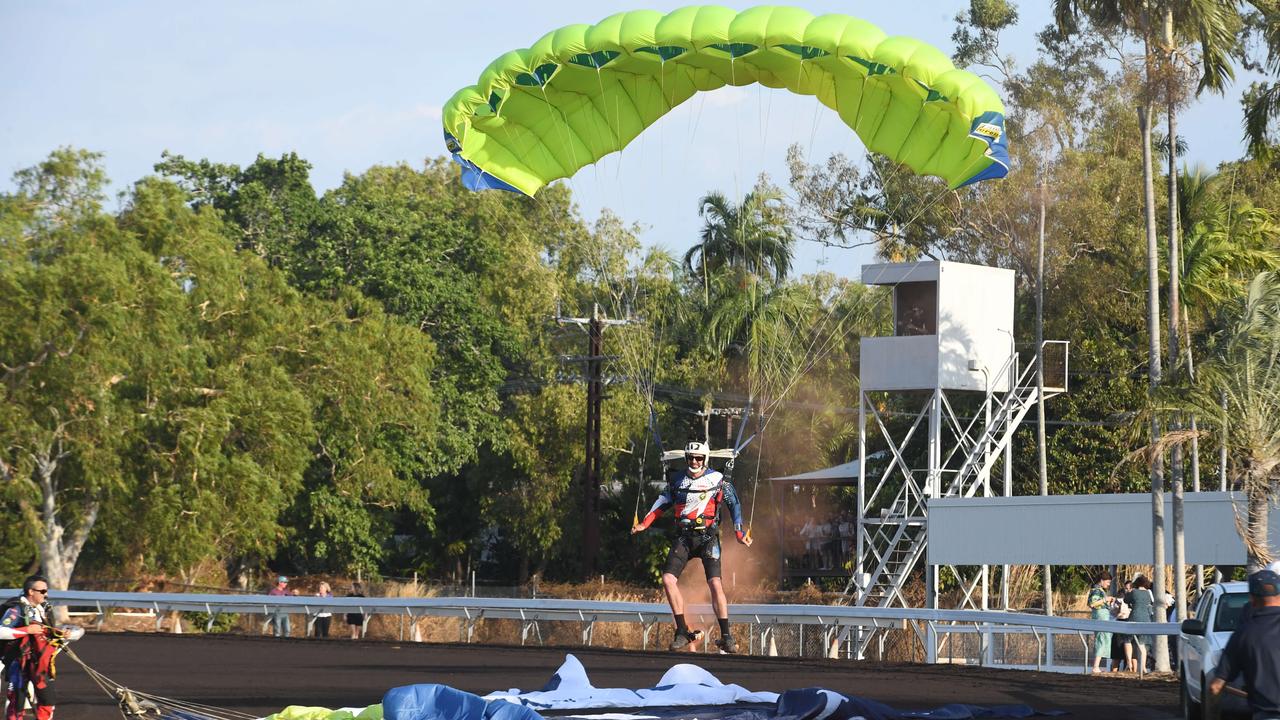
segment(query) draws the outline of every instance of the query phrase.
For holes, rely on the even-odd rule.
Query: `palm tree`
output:
[[[1236,45],[1236,34],[1242,24],[1237,0],[1204,0],[1200,2],[1178,3],[1166,1],[1163,7],[1163,75],[1168,139],[1167,172],[1169,252],[1169,361],[1171,369],[1178,367],[1180,347],[1180,240],[1177,164],[1178,147],[1176,131],[1177,112],[1181,98],[1179,57],[1188,57],[1179,41],[1187,37],[1199,41],[1201,52],[1201,70],[1197,94],[1208,88],[1220,93],[1234,76],[1229,55]],[[1173,495],[1175,593],[1179,621],[1186,618],[1184,522],[1183,494],[1184,486],[1182,446],[1176,445],[1171,448],[1170,467]],[[1174,431],[1179,430],[1180,422],[1175,415],[1171,426]]]
[[[1078,33],[1080,15],[1097,27],[1135,35],[1143,44],[1144,87],[1137,102],[1142,146],[1144,205],[1148,259],[1149,384],[1153,394],[1160,385],[1162,369],[1158,296],[1159,282],[1158,253],[1152,148],[1152,117],[1157,93],[1163,88],[1167,103],[1170,168],[1176,161],[1176,78],[1172,70],[1180,49],[1174,44],[1177,37],[1198,37],[1204,66],[1200,87],[1216,87],[1232,74],[1227,54],[1234,45],[1232,18],[1239,23],[1238,0],[1199,0],[1189,3],[1176,3],[1171,0],[1054,0],[1054,13],[1059,29],[1068,34]],[[1161,598],[1165,590],[1164,563],[1164,474],[1162,454],[1153,454],[1150,469],[1152,489],[1154,587]],[[1176,180],[1170,172],[1170,197],[1171,267],[1177,268],[1176,221]],[[1171,279],[1170,348],[1177,353],[1178,292]],[[1168,671],[1167,637],[1156,636],[1156,670]],[[1175,503],[1181,500],[1180,456],[1175,453]],[[1157,444],[1160,433],[1159,419],[1152,415],[1150,432],[1153,446]],[[1180,506],[1175,511],[1175,520],[1180,520]],[[1158,41],[1165,46],[1157,50]]]
[[[1160,385],[1162,364],[1160,339],[1158,250],[1152,152],[1152,121],[1153,104],[1151,93],[1156,77],[1153,47],[1155,39],[1154,10],[1146,0],[1054,0],[1054,13],[1059,29],[1068,34],[1080,32],[1078,20],[1081,14],[1097,27],[1116,30],[1138,36],[1143,43],[1146,86],[1138,99],[1138,115],[1141,137],[1145,232],[1147,244],[1148,308],[1148,375],[1150,392],[1154,393]],[[1160,600],[1165,590],[1164,491],[1163,455],[1156,453],[1151,456],[1150,475],[1152,491],[1153,563],[1153,588]],[[1157,636],[1155,649],[1156,670],[1169,671],[1167,640],[1164,636]],[[1159,443],[1160,429],[1158,418],[1152,415],[1150,426],[1151,445]]]
[[[1169,408],[1200,416],[1221,416],[1229,420],[1211,433],[1227,448],[1232,478],[1245,492],[1247,507],[1244,533],[1250,571],[1258,570],[1270,560],[1267,547],[1267,517],[1269,504],[1280,489],[1275,474],[1280,465],[1280,276],[1273,272],[1262,272],[1249,281],[1246,292],[1226,305],[1217,317],[1219,330],[1211,336],[1207,360],[1198,368],[1196,381],[1169,394]]]
[[[1182,324],[1185,351],[1182,358],[1187,370],[1187,382],[1196,383],[1194,357],[1192,309],[1200,326],[1207,324],[1211,313],[1242,293],[1245,281],[1259,272],[1280,269],[1280,253],[1273,249],[1278,229],[1267,212],[1246,202],[1236,206],[1230,197],[1224,201],[1212,193],[1218,177],[1198,167],[1184,172],[1179,176],[1179,215],[1187,229],[1181,261],[1179,284],[1183,291]],[[1191,470],[1195,489],[1199,489],[1199,418],[1194,413],[1190,416]],[[1197,587],[1203,583],[1203,567],[1197,565],[1195,574]],[[1219,446],[1224,454],[1221,462],[1225,466],[1225,446]],[[1221,480],[1225,487],[1225,471]]]
[[[1273,121],[1280,116],[1280,82],[1252,83],[1243,100],[1245,110],[1244,125],[1246,138],[1249,142],[1249,151],[1256,157],[1264,157],[1271,152],[1271,136],[1268,131]],[[1253,29],[1259,30],[1267,48],[1267,58],[1256,69],[1264,70],[1274,75],[1280,75],[1280,24],[1277,20],[1277,7],[1268,8],[1257,2],[1252,2],[1259,12],[1251,14],[1248,19]]]
[[[1184,304],[1184,316],[1189,321],[1190,309],[1197,309],[1200,320],[1207,321],[1211,310],[1237,297],[1245,282],[1261,271],[1280,270],[1280,251],[1275,250],[1275,243],[1280,234],[1280,227],[1269,212],[1246,203],[1235,206],[1217,198],[1209,198],[1189,205],[1194,209],[1189,215],[1180,275]]]
[[[785,279],[791,268],[794,240],[781,194],[773,188],[757,187],[736,205],[719,192],[710,192],[699,201],[699,214],[705,220],[699,241],[684,256],[685,268],[707,287],[711,276],[727,267],[767,279],[775,284]]]

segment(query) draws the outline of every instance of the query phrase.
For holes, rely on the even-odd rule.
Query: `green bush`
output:
[[[236,627],[239,617],[238,613],[218,613],[214,618],[212,625],[207,631],[211,633],[228,633]],[[203,632],[209,622],[210,614],[205,612],[183,612],[182,617],[184,624],[193,629]]]

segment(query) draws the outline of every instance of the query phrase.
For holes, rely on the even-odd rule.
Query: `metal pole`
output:
[[[863,525],[866,509],[866,424],[865,416],[866,408],[866,397],[864,392],[859,388],[858,423],[858,458],[859,464],[856,503],[857,528],[856,535],[856,559],[853,570],[859,600],[866,589],[862,587],[862,574],[864,570],[864,554],[865,550]]]
[[[1193,415],[1190,420],[1190,427],[1193,434],[1191,442],[1190,462],[1192,481],[1192,491],[1198,494],[1201,490],[1198,437],[1194,434],[1198,431],[1198,419]],[[1197,597],[1204,592],[1204,564],[1196,564],[1194,568]],[[1187,356],[1190,360],[1190,349]]]
[[[1012,497],[1012,442],[1005,444],[1003,466],[1003,496]],[[1010,565],[1005,563],[1002,567],[1001,582],[1001,609],[1008,611],[1010,607]],[[1009,393],[1016,392],[1016,379],[1019,375],[1015,364],[1011,356],[1010,365],[1013,370],[1013,376],[1010,380]],[[1004,421],[1006,426],[1010,423],[1012,410],[1007,402]]]
[[[984,434],[985,441],[984,465],[988,470],[983,479],[984,497],[992,497],[990,480],[991,454],[990,431],[992,423],[992,413],[990,387],[988,378],[987,383],[988,387],[984,401],[984,408],[985,422],[987,430]],[[989,566],[984,564],[981,568],[981,610],[989,610]]]
[[[939,496],[941,489],[941,419],[942,390],[939,388],[934,390],[929,409],[928,466],[927,489],[924,505],[925,511],[925,531],[927,534],[927,509],[929,498]],[[926,544],[925,554],[926,602],[928,607],[935,610],[939,608],[938,587],[938,568],[929,561],[929,549]],[[931,621],[927,626],[926,655],[926,663],[933,664],[937,662],[937,630]]]

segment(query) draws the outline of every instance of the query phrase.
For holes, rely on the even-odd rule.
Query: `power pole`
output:
[[[585,458],[582,480],[583,504],[583,577],[588,580],[596,574],[600,541],[599,512],[601,462],[601,432],[603,389],[603,362],[606,358],[603,354],[603,332],[608,325],[630,325],[630,320],[611,320],[602,316],[598,303],[593,305],[592,315],[586,318],[556,317],[560,324],[571,323],[583,328],[588,336],[588,352],[586,358],[586,380],[587,384]]]

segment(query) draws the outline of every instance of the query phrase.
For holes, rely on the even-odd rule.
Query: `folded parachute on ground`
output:
[[[320,707],[296,706],[289,706],[279,712],[267,717],[266,720],[383,720],[382,704],[375,704],[362,709],[343,709],[333,710]]]
[[[869,149],[904,164],[917,173],[942,177],[952,188],[1006,175],[1008,167],[1003,105],[994,90],[976,74],[955,68],[943,51],[910,37],[890,37],[870,23],[841,14],[816,16],[796,7],[760,6],[740,12],[719,6],[690,6],[666,14],[645,9],[615,14],[594,25],[570,25],[546,34],[529,48],[505,53],[486,67],[476,84],[459,90],[442,108],[446,145],[463,169],[463,180],[471,189],[503,189],[532,195],[552,180],[569,177],[583,167],[621,149],[669,111],[700,92],[756,83],[814,97],[836,112]]]

